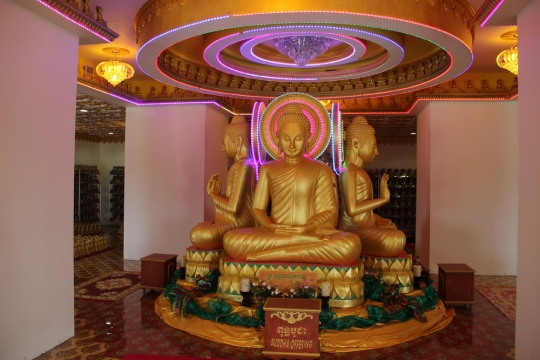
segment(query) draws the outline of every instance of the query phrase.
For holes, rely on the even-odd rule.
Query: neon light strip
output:
[[[338,102],[337,112],[338,120],[337,118],[338,134],[338,168],[339,172],[343,171],[343,170],[342,166],[344,161],[343,154],[343,144],[342,133],[343,135],[342,126],[342,121],[341,114],[340,105]]]
[[[486,18],[480,25],[481,27],[485,27],[484,26],[487,22],[499,8],[504,2],[506,0],[499,0],[498,4],[494,7],[492,11],[488,14]]]
[[[335,118],[336,115],[334,103],[332,103],[331,112],[331,134],[332,160],[332,164],[334,171],[334,172],[338,173],[336,167],[335,147],[336,143],[334,128]]]
[[[65,14],[61,12],[57,9],[49,5],[49,4],[42,0],[35,0],[37,1],[41,4],[45,6],[64,18],[77,25],[81,27],[99,37],[107,42],[113,41],[104,36],[91,29],[82,23],[76,21]]]
[[[315,25],[292,25],[288,26],[275,26],[249,30],[240,33],[236,33],[228,35],[216,40],[206,47],[203,53],[204,59],[213,67],[226,72],[231,72],[236,75],[252,77],[271,80],[296,81],[313,81],[324,80],[329,81],[347,78],[365,76],[377,70],[381,72],[388,70],[393,67],[398,65],[403,59],[404,55],[404,49],[397,43],[391,39],[378,34],[357,29],[331,26]],[[220,53],[228,46],[236,42],[228,43],[215,50],[213,48],[219,43],[236,36],[240,36],[237,42],[247,39],[244,34],[264,32],[262,36],[272,36],[285,35],[291,33],[296,33],[301,29],[316,29],[339,31],[344,31],[368,36],[368,40],[374,42],[387,50],[388,55],[384,61],[375,62],[346,72],[342,71],[334,72],[329,76],[325,73],[315,77],[287,77],[250,72],[244,71],[222,61]],[[314,31],[313,34],[321,34],[334,36],[349,37],[345,34]],[[215,53],[217,62],[222,68],[218,67],[211,56],[207,55],[208,52]],[[272,31],[287,30],[292,29],[296,31],[275,32],[270,34],[265,34],[264,31]],[[248,43],[254,40],[250,40],[242,46],[244,46]],[[379,38],[379,41],[372,38]],[[357,72],[350,72],[355,69]],[[303,33],[313,33],[310,31]],[[160,71],[164,76],[168,76]],[[252,39],[259,38],[254,36]]]

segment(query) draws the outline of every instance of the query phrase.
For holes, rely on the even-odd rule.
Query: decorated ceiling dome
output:
[[[257,1],[179,0],[148,1],[138,12],[134,24],[139,46],[137,61],[143,71],[155,79],[174,86],[199,93],[248,99],[273,99],[281,92],[308,92],[320,99],[372,97],[394,95],[418,90],[438,84],[460,75],[471,65],[473,58],[471,49],[474,35],[473,17],[474,11],[465,0],[430,0],[414,1],[388,0],[383,2],[375,0],[329,2],[320,0],[276,1],[269,3]]]

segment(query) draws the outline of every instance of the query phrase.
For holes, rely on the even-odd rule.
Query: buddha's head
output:
[[[230,123],[225,127],[222,150],[228,158],[234,158],[237,154],[244,153],[247,157],[250,144],[250,126],[244,116],[235,115],[232,119]]]
[[[374,159],[378,152],[374,128],[368,124],[367,120],[362,116],[357,116],[352,121],[345,131],[345,145],[348,162],[354,158],[358,157],[365,163],[371,163]]]
[[[308,142],[310,130],[310,124],[308,119],[302,112],[301,107],[297,104],[292,103],[286,106],[283,113],[280,116],[278,120],[278,132],[277,130],[279,152],[283,152],[285,157],[296,157],[301,156],[305,153]]]

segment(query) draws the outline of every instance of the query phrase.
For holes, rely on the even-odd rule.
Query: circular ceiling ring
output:
[[[316,160],[325,150],[330,142],[331,134],[331,120],[328,112],[322,103],[313,96],[303,93],[288,93],[278,97],[268,104],[261,116],[259,134],[264,148],[272,158],[277,159],[282,157],[278,149],[277,127],[278,119],[282,115],[284,107],[291,103],[298,104],[301,108],[303,113],[308,119],[310,123],[310,133],[305,155]]]
[[[445,50],[449,60],[448,64],[443,71],[411,84],[407,83],[387,89],[370,89],[369,94],[364,89],[360,91],[362,97],[383,95],[389,96],[418,90],[433,86],[458,76],[467,70],[472,63],[472,37],[469,22],[458,18],[453,22],[443,11],[439,11],[438,4],[434,9],[423,2],[418,3],[419,10],[414,12],[405,12],[409,18],[399,18],[398,15],[401,5],[394,9],[392,7],[383,9],[378,5],[362,1],[351,3],[351,10],[355,7],[366,7],[366,12],[319,10],[295,10],[275,12],[246,12],[245,6],[242,7],[244,13],[237,9],[240,13],[219,13],[220,7],[207,6],[203,12],[199,11],[189,24],[184,17],[180,18],[177,13],[186,10],[177,5],[161,15],[164,19],[156,26],[146,27],[138,39],[145,41],[138,51],[136,59],[141,70],[149,76],[161,82],[188,90],[214,95],[258,99],[275,98],[270,94],[251,94],[242,89],[203,85],[171,77],[161,70],[157,59],[164,50],[186,39],[227,29],[241,29],[247,27],[271,25],[278,21],[282,24],[305,24],[330,23],[335,26],[354,26],[358,24],[367,27],[411,35],[428,41]],[[310,0],[311,8],[325,5],[316,0]],[[248,7],[257,7],[258,2],[250,2]],[[352,93],[344,96],[349,98],[358,96]],[[174,27],[173,16],[179,26]],[[382,15],[383,10],[387,13]],[[425,8],[426,12],[420,10]]]
[[[328,81],[351,78],[369,76],[386,71],[400,64],[404,56],[404,49],[392,38],[390,33],[388,37],[376,33],[350,27],[344,27],[313,25],[291,25],[289,26],[280,26],[259,28],[231,34],[218,39],[205,48],[203,55],[205,61],[212,67],[218,70],[229,74],[248,77],[262,80],[285,81]],[[277,37],[294,35],[299,33],[334,38],[339,36],[356,37],[361,37],[386,49],[386,56],[374,58],[371,62],[361,63],[354,67],[343,69],[339,69],[330,72],[313,70],[305,72],[303,68],[297,67],[303,71],[294,73],[286,72],[280,72],[278,68],[258,68],[250,66],[248,62],[239,63],[228,59],[221,55],[222,51],[233,44],[259,36],[268,36]],[[248,55],[247,60],[253,60]]]
[[[366,50],[365,44],[360,40],[353,37],[340,34],[334,34],[326,33],[322,34],[318,32],[296,31],[284,34],[280,34],[276,38],[275,34],[258,35],[242,44],[239,50],[243,56],[252,62],[262,64],[278,67],[307,68],[311,68],[331,65],[335,66],[352,62],[357,60],[365,54]],[[291,61],[287,62],[270,60],[258,55],[254,51],[256,46],[263,42],[281,37],[290,36],[299,36],[306,35],[321,36],[335,40],[350,45],[348,51],[340,57],[336,59],[331,59],[320,61],[316,59],[323,57],[324,54],[317,57],[302,67]]]

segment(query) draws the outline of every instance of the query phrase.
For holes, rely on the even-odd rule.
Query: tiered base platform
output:
[[[197,276],[206,276],[210,271],[211,267],[217,268],[220,260],[225,255],[225,251],[222,249],[205,250],[196,248],[194,245],[186,249],[186,261],[185,265],[186,273],[186,282],[195,283]]]
[[[403,293],[409,293],[413,291],[413,286],[414,276],[412,272],[412,256],[403,251],[400,255],[392,258],[386,257],[379,257],[367,255],[361,255],[360,260],[364,266],[365,274],[376,276],[382,273],[382,280],[386,285],[385,292],[388,292],[390,285],[396,284],[401,285],[400,291]]]
[[[337,265],[329,265],[298,263],[250,262],[238,261],[226,256],[221,259],[219,268],[221,275],[219,279],[217,294],[220,297],[236,302],[242,302],[241,289],[241,278],[249,278],[253,282],[259,281],[258,274],[260,270],[296,272],[309,272],[317,274],[317,282],[319,286],[324,282],[330,282],[333,286],[333,288],[329,303],[331,307],[345,308],[346,307],[355,307],[364,304],[364,285],[361,280],[364,273],[364,269],[362,264],[357,262],[347,266]]]
[[[368,328],[351,328],[343,331],[335,330],[324,330],[319,333],[320,351],[327,353],[347,352],[372,349],[396,345],[439,331],[450,323],[455,314],[452,308],[446,309],[443,303],[439,302],[434,310],[425,312],[428,322],[422,323],[412,318],[404,322],[392,321],[385,324],[380,323]],[[171,305],[168,299],[162,295],[155,301],[155,311],[167,324],[173,327],[212,341],[236,346],[254,348],[263,348],[265,333],[264,328],[249,328],[241,326],[232,326],[211,321],[192,316],[183,318],[175,314],[171,309]],[[365,305],[346,309],[331,309],[340,317],[350,315],[367,317],[367,311],[365,306],[370,305],[380,306],[380,303],[372,303],[368,299]],[[239,313],[240,316],[248,316],[255,317],[255,305],[249,308],[241,306],[235,303],[231,303],[234,313]],[[196,300],[200,306],[204,307],[211,296]],[[411,296],[421,295],[421,291],[414,291]],[[183,287],[190,283],[180,281]]]

